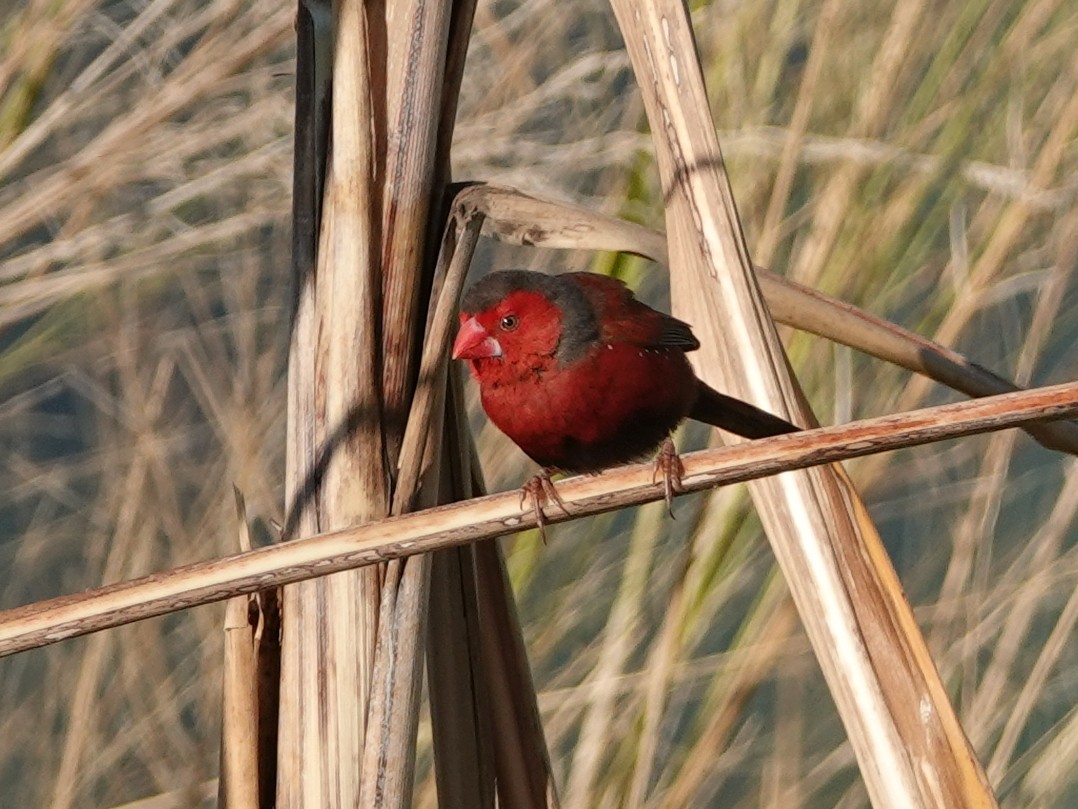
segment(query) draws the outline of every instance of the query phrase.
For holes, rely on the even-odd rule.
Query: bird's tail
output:
[[[714,390],[702,382],[698,382],[698,396],[688,417],[747,438],[753,439],[795,432],[801,430],[796,425],[752,405]]]

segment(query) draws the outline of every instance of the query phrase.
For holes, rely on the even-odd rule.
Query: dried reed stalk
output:
[[[400,0],[379,6],[346,1],[335,4],[331,21],[326,3],[301,3],[299,88],[307,118],[301,121],[297,104],[297,224],[309,229],[294,245],[299,293],[291,361],[289,483],[292,494],[288,538],[343,523],[352,525],[469,495],[469,479],[451,454],[443,454],[446,376],[444,349],[415,368],[424,332],[419,314],[428,300],[440,310],[437,328],[448,329],[472,248],[464,251],[451,288],[431,291],[451,135],[474,3],[442,4]],[[499,713],[486,697],[477,606],[485,595],[500,594],[503,605],[484,609],[484,619],[520,630],[514,614],[505,606],[506,584],[475,564],[469,548],[437,557],[419,556],[292,590],[298,603],[286,605],[286,661],[278,801],[286,806],[410,806],[424,645],[432,647],[428,665],[439,791],[450,806],[492,807],[495,786],[504,791],[521,780],[503,774],[504,764],[514,760],[546,762],[542,734],[525,727],[516,746],[493,753],[487,712]],[[534,707],[536,698],[524,665],[486,673],[507,685],[506,698]],[[458,412],[445,439],[463,447],[460,396],[448,404]],[[521,806],[546,806],[549,764],[540,780],[543,790],[525,790],[533,799]],[[431,566],[436,565],[438,610],[428,631]],[[328,85],[327,53],[332,53],[332,90]],[[333,118],[328,129],[321,123],[327,104]]]
[[[878,807],[991,807],[996,805],[986,778],[956,718],[883,546],[849,479],[837,468],[820,468],[752,483],[750,490],[845,725],[872,803]],[[644,5],[612,0],[644,99],[653,135],[666,207],[674,310],[698,329],[703,345],[698,362],[702,376],[722,389],[774,412],[804,423],[812,419],[790,370],[756,281],[710,115],[687,8],[674,0],[660,0]],[[642,804],[650,775],[641,767],[636,771],[629,804]]]

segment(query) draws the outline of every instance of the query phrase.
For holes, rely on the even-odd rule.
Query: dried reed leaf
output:
[[[488,689],[497,766],[499,805],[524,809],[556,809],[559,803],[537,704],[532,695],[536,694],[505,563],[497,545],[491,542],[478,542],[474,546],[479,611],[484,620],[480,622],[482,656]]]
[[[427,653],[433,745],[437,757],[435,772],[440,803],[465,809],[495,807],[495,775],[492,738],[484,677],[480,674],[482,667],[478,643],[480,617],[475,598],[475,580],[471,546],[433,553],[429,607],[431,612]],[[436,632],[449,635],[458,642],[451,644],[433,636]]]
[[[439,195],[434,185],[438,136],[451,4],[401,0],[387,3],[384,98],[386,127],[378,165],[381,195],[382,314],[384,353],[384,397],[390,458],[398,456],[413,382],[421,296],[430,279],[421,269],[428,260],[431,204]]]

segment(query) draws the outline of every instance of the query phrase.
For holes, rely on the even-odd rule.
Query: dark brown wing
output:
[[[621,281],[607,276],[594,273],[581,272],[564,274],[558,277],[574,283],[580,288],[596,313],[601,339],[606,342],[621,342],[644,348],[677,348],[684,352],[696,350],[700,345],[688,324],[671,316],[658,311],[637,300],[631,290]]]

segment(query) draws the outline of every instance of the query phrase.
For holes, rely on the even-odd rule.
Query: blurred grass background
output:
[[[263,521],[281,518],[293,71],[292,6],[263,0],[35,0],[0,8],[0,498],[0,607],[8,607],[233,551],[232,482]],[[1042,384],[1078,378],[1078,147],[1078,8],[1064,0],[944,0],[935,4],[780,0],[694,4],[715,119],[756,261],[943,341],[1024,384]],[[558,527],[546,548],[531,534],[506,542],[565,806],[859,807],[866,804],[842,730],[742,487],[679,500],[675,522],[655,506]],[[1006,808],[1078,806],[1078,466],[1013,432],[865,459],[849,466],[881,528],[967,730]],[[111,807],[170,792],[152,806],[208,806],[199,789],[216,776],[222,608],[206,607],[0,660],[0,800],[5,807]],[[641,105],[608,7],[600,2],[488,2],[478,8],[454,148],[455,178],[491,180],[662,225]],[[812,338],[787,334],[791,358],[822,422],[841,421],[954,398],[893,369]],[[656,305],[666,299],[662,268],[618,257],[544,253],[486,245],[477,265],[616,271]],[[532,472],[528,461],[476,413],[474,422],[490,487],[511,488]],[[434,804],[429,755],[421,753],[417,804]],[[681,446],[701,446],[708,433],[688,426]]]

